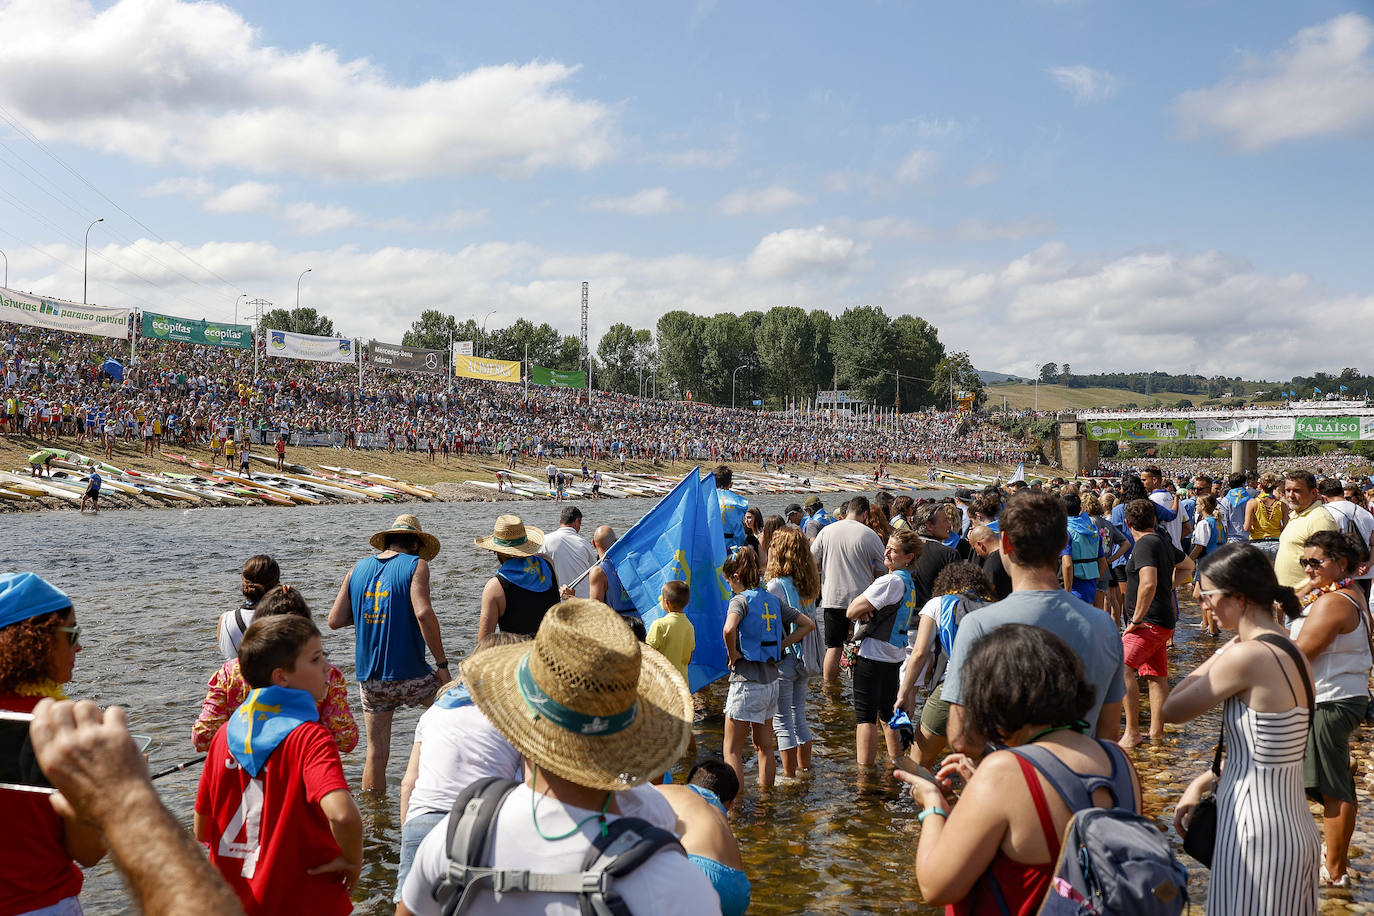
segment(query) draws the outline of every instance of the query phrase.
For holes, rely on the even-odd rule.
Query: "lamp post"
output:
[[[485,355],[485,328],[487,320],[492,316],[497,309],[493,309],[484,316],[481,328],[481,334],[479,337],[479,355]]]
[[[732,397],[731,402],[732,410],[735,406],[735,396],[736,374],[742,369],[747,368],[748,364],[744,364],[732,371]]]
[[[306,268],[298,277],[296,292],[296,301],[295,310],[292,316],[292,327],[293,331],[297,330],[297,322],[299,310],[299,304],[300,284],[305,273],[312,272],[312,268]]]
[[[239,305],[242,299],[246,297],[247,293],[244,293],[239,295],[238,299],[236,299],[234,315],[235,313],[234,323],[237,324],[238,318],[238,313]]]
[[[88,264],[89,236],[90,231],[96,223],[103,222],[105,218],[98,218],[91,223],[88,227],[85,234],[85,246],[83,254],[83,304],[87,303],[87,286]]]

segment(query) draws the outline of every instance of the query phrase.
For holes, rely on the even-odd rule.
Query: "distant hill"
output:
[[[979,377],[985,385],[1007,382],[1029,382],[1034,380],[1009,374],[986,370],[976,370]]]
[[[1180,399],[1188,399],[1199,405],[1203,398],[1196,394],[1183,394],[1175,392],[1154,392],[1149,396],[1123,389],[1107,388],[1071,388],[1062,385],[1041,383],[1038,387],[1038,409],[1042,411],[1071,410],[1113,409],[1131,405],[1141,408],[1175,406]],[[1008,409],[1019,410],[1037,407],[1037,386],[1032,383],[1004,383],[988,385],[987,390],[986,410],[1000,410],[1004,403]]]

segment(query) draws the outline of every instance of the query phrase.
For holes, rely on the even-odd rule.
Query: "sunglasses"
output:
[[[1314,569],[1318,568],[1326,562],[1328,558],[1300,558],[1298,562],[1301,567],[1306,568]]]
[[[80,645],[80,637],[82,630],[80,625],[74,626],[60,626],[55,628],[58,632],[62,632],[67,634],[69,641],[69,646],[75,647]]]

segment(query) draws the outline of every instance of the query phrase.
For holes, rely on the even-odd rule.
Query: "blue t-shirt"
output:
[[[370,680],[397,681],[425,677],[432,672],[425,659],[426,647],[410,599],[410,586],[419,558],[413,555],[397,554],[385,560],[373,556],[362,559],[355,565],[349,582],[355,629],[355,676],[360,682]]]
[[[1103,703],[1119,702],[1125,695],[1122,641],[1111,616],[1061,589],[1016,591],[1003,600],[986,606],[967,616],[960,625],[947,670],[941,699],[962,705],[962,667],[971,645],[988,632],[1003,624],[1016,623],[1042,627],[1063,639],[1082,661],[1085,678],[1095,689],[1095,701],[1085,717],[1091,728],[1095,726]]]

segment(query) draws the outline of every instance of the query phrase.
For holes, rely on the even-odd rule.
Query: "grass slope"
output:
[[[1056,384],[1039,384],[1038,403],[1040,410],[1069,410],[1114,409],[1133,402],[1139,408],[1174,406],[1181,398],[1187,398],[1198,404],[1205,398],[1201,395],[1170,392],[1152,392],[1150,396],[1122,389],[1104,388],[1072,388]],[[997,410],[1002,407],[1004,396],[1008,408],[1014,410],[1034,408],[1037,400],[1035,384],[1010,384],[987,385],[987,409]]]

